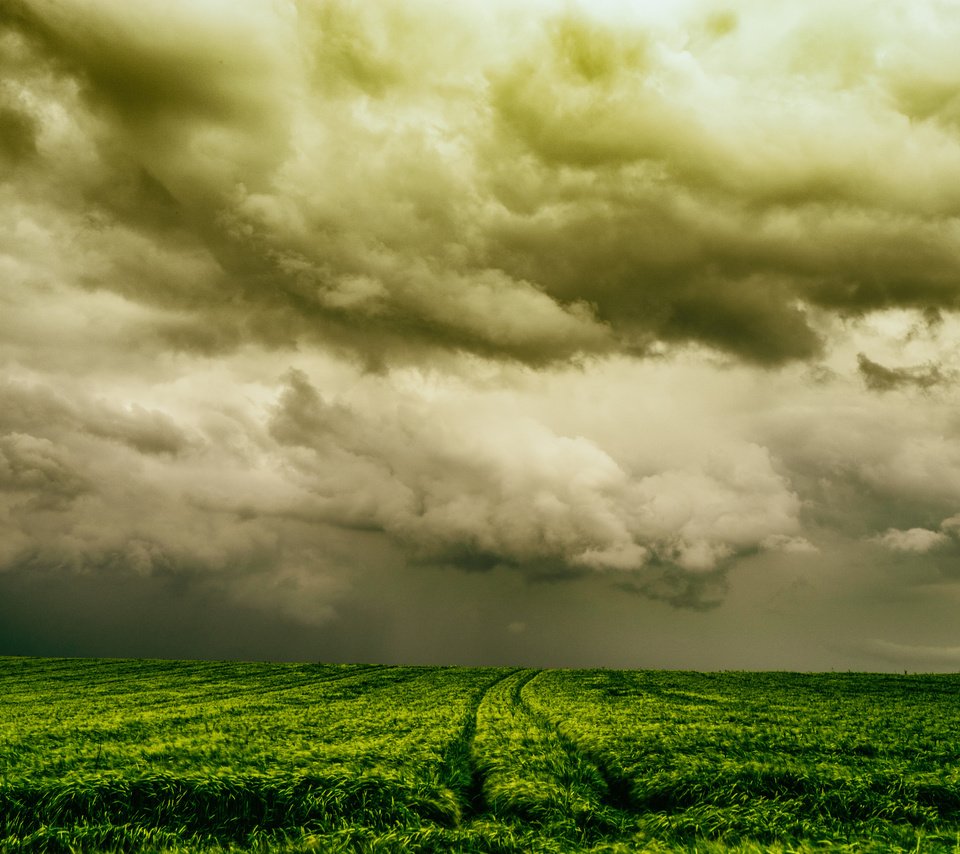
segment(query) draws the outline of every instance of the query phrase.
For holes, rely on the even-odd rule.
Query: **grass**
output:
[[[0,658],[0,852],[483,851],[491,852],[770,851],[960,851],[960,676],[583,671]]]

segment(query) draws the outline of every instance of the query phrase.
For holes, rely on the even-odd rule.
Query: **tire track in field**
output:
[[[525,692],[544,670],[515,671],[491,686],[480,705],[478,719],[480,730],[474,761],[481,764],[480,785],[485,798],[479,803],[485,818],[527,825],[547,824],[565,827],[570,841],[578,848],[614,836],[619,838],[630,820],[611,783],[594,761],[560,732],[558,726],[526,699]]]
[[[480,816],[485,810],[484,794],[485,772],[476,761],[474,747],[478,723],[479,710],[484,701],[498,685],[520,672],[521,668],[512,669],[489,682],[474,694],[466,710],[461,731],[446,752],[442,764],[445,775],[450,780],[450,786],[456,794],[460,803],[460,823],[468,822]]]
[[[527,715],[535,721],[539,727],[548,731],[561,747],[572,762],[579,762],[593,769],[603,782],[603,788],[597,792],[601,805],[616,813],[635,813],[639,810],[631,791],[631,781],[616,771],[595,752],[585,749],[574,740],[565,734],[557,723],[530,703],[523,695],[523,689],[542,673],[542,670],[518,687],[515,693],[517,702]]]
[[[478,715],[480,707],[485,699],[491,694],[498,685],[522,672],[510,691],[511,708],[516,709],[522,708],[521,690],[543,671],[536,669],[523,672],[523,668],[517,668],[491,684],[479,699],[474,710],[473,721],[473,729],[470,742],[470,761],[473,772],[473,783],[474,795],[478,807],[477,814],[483,811],[486,806],[484,795],[484,789],[487,773],[477,762],[473,745],[475,739]]]

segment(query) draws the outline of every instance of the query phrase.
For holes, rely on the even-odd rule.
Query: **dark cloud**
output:
[[[123,125],[138,132],[164,130],[199,131],[209,127],[242,126],[249,130],[258,127],[268,140],[277,129],[264,126],[264,119],[275,114],[275,96],[264,89],[259,78],[274,72],[278,50],[264,39],[259,27],[281,25],[269,14],[258,8],[228,18],[211,16],[202,9],[186,7],[168,9],[166,16],[158,16],[159,7],[150,5],[121,10],[97,2],[71,8],[52,2],[28,3],[13,0],[0,20],[39,46],[59,69],[79,79],[89,100],[111,111]],[[158,146],[169,146],[180,139],[157,141]]]
[[[10,165],[14,166],[37,153],[36,144],[37,121],[29,114],[8,106],[0,106],[0,155],[9,160]]]
[[[728,581],[724,572],[720,571],[702,575],[691,575],[677,572],[668,568],[641,582],[627,579],[617,582],[616,587],[626,592],[642,596],[653,601],[663,602],[674,608],[687,609],[702,612],[718,608],[723,602],[728,591]]]
[[[884,392],[909,387],[925,390],[951,382],[952,378],[943,372],[939,366],[932,365],[891,368],[873,361],[864,354],[859,352],[857,359],[859,372],[867,388],[873,391]]]
[[[78,271],[76,282],[182,315],[156,321],[154,345],[214,355],[256,339],[278,349],[322,341],[381,366],[438,348],[540,364],[611,352],[645,353],[658,342],[699,344],[769,366],[819,356],[824,342],[807,314],[810,305],[849,314],[898,306],[957,307],[956,250],[945,215],[960,204],[949,189],[960,162],[954,138],[929,126],[910,131],[887,106],[875,103],[871,83],[893,89],[906,70],[876,68],[868,50],[850,53],[849,84],[840,94],[823,78],[804,76],[805,58],[823,35],[823,9],[765,54],[772,76],[758,78],[737,52],[754,34],[748,26],[716,25],[714,13],[685,20],[692,51],[682,52],[661,20],[614,21],[580,11],[526,19],[522,37],[503,38],[513,21],[505,10],[454,14],[426,8],[364,9],[348,4],[277,8],[253,4],[225,19],[188,6],[165,10],[147,2],[132,10],[96,3],[77,7],[16,3],[5,14],[7,34],[33,62],[11,62],[12,85],[69,111],[75,127],[52,134],[44,118],[6,122],[14,150],[81,162],[70,178],[80,192],[62,264]],[[901,163],[903,147],[930,148],[927,172],[878,167],[860,157],[857,135]],[[882,43],[891,24],[885,17],[857,43]],[[39,198],[40,184],[23,178],[22,196]],[[790,95],[771,111],[778,85]],[[92,208],[99,213],[96,235],[87,226]]]

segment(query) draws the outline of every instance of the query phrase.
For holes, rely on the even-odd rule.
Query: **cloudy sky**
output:
[[[323,0],[9,0],[0,7],[0,653],[628,667],[940,670],[960,668],[960,52],[960,9],[945,0],[578,2],[472,3]]]

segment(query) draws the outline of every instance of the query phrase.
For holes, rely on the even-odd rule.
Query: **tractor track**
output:
[[[479,817],[487,810],[484,797],[485,771],[476,760],[474,745],[477,731],[479,710],[485,700],[497,686],[521,672],[523,668],[515,668],[497,677],[476,692],[466,711],[461,731],[444,756],[443,766],[452,788],[456,793],[461,807],[460,823],[466,823]]]
[[[535,721],[540,728],[550,733],[571,760],[587,764],[595,770],[604,784],[603,789],[597,792],[601,805],[617,813],[635,813],[639,811],[638,806],[632,794],[630,780],[624,777],[593,751],[585,749],[574,740],[563,732],[559,725],[530,703],[523,695],[523,691],[542,671],[518,687],[516,691],[517,702],[525,714]]]

